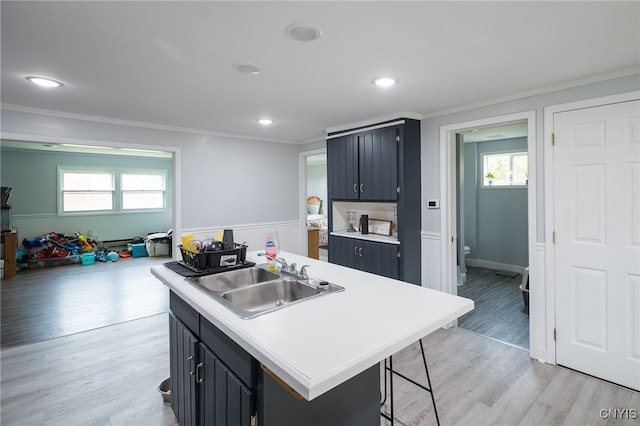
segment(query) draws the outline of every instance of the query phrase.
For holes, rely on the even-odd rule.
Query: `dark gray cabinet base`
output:
[[[298,426],[367,426],[380,424],[380,405],[379,401],[380,371],[378,364],[311,401],[297,399],[268,375],[264,374],[262,401],[262,419],[259,415],[259,425]]]
[[[329,262],[376,274],[395,279],[399,279],[399,262],[398,258],[399,246],[395,244],[382,243],[346,237],[329,236]]]
[[[229,426],[248,426],[256,424],[260,426],[327,426],[366,426],[379,423],[380,412],[379,405],[380,367],[376,365],[311,401],[296,398],[286,389],[259,368],[259,362],[173,292],[170,292],[170,368],[172,383],[172,408],[180,425]]]

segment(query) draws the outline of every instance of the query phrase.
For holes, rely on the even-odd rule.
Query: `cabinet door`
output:
[[[250,426],[251,418],[255,411],[253,394],[215,355],[208,347],[200,343],[201,366],[197,369],[197,377],[201,387],[199,403],[200,409],[200,426]]]
[[[329,262],[343,266],[356,268],[359,261],[355,247],[354,239],[334,236],[330,236],[329,241]]]
[[[359,134],[359,200],[397,200],[397,172],[398,144],[396,139],[397,133],[397,127],[377,129]]]
[[[391,278],[397,279],[399,275],[398,245],[392,244],[380,243],[368,241],[359,241],[357,250],[360,257],[359,269],[379,275]]]
[[[358,199],[359,195],[358,168],[358,141],[356,135],[348,135],[341,137],[327,140],[327,165],[328,197],[332,200],[349,200]]]
[[[171,388],[171,405],[175,415],[180,425],[187,426],[197,425],[197,413],[196,409],[197,397],[197,391],[195,377],[195,372],[197,361],[197,351],[198,341],[185,325],[170,313],[170,360]]]
[[[395,279],[399,278],[399,265],[398,254],[399,246],[394,244],[380,243],[352,238],[331,236],[330,239],[329,262]]]

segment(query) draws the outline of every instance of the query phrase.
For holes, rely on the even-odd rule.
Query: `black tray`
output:
[[[196,277],[214,274],[255,266],[255,262],[245,261],[243,263],[231,266],[227,266],[202,270],[198,270],[188,265],[181,261],[171,261],[164,263],[164,266],[185,277]]]

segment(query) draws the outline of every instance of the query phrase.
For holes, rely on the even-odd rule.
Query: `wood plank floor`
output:
[[[467,267],[467,279],[464,285],[457,287],[458,295],[474,300],[475,306],[474,310],[460,317],[458,322],[458,326],[525,349],[529,349],[529,315],[525,313],[522,292],[519,288],[522,278],[520,274],[513,277],[505,275],[497,274],[495,270],[477,267]]]
[[[72,265],[23,271],[18,273],[14,278],[2,281],[0,287],[1,306],[0,319],[2,325],[0,344],[4,347],[41,341],[120,323],[168,311],[168,294],[148,270],[152,266],[169,261],[169,257],[142,257],[138,258],[123,258],[116,262],[96,262],[91,265]]]
[[[52,337],[35,343],[3,345],[0,354],[0,422],[3,426],[42,425],[144,425],[172,426],[177,423],[168,404],[163,402],[156,387],[169,373],[168,319],[164,300],[157,300],[157,309],[164,312],[95,328],[60,337]],[[618,386],[564,368],[539,363],[529,358],[527,351],[498,342],[462,328],[435,331],[424,340],[431,377],[442,425],[637,425],[637,421],[600,418],[600,409],[640,409],[640,394]],[[435,422],[428,394],[395,378],[396,425],[431,425]],[[416,343],[394,356],[394,366],[401,372],[422,382],[426,379]],[[121,263],[122,270],[135,265],[125,277],[137,277],[148,273],[149,265]],[[100,292],[84,291],[81,302],[92,307],[104,295]],[[130,299],[146,299],[145,293],[133,293]],[[167,289],[155,280],[156,288],[166,294]],[[145,307],[148,302],[132,300],[128,302]],[[77,322],[85,322],[88,315],[80,315]],[[18,326],[13,320],[2,328]],[[99,314],[113,319],[120,316]],[[380,425],[389,425],[382,418]]]

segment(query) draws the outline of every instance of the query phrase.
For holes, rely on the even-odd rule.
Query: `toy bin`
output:
[[[85,254],[81,254],[80,257],[82,265],[89,265],[94,263],[96,257],[95,253],[83,253]]]
[[[144,257],[148,256],[147,250],[145,244],[146,243],[140,243],[138,244],[133,244],[132,247],[132,252],[131,250],[132,257]]]

